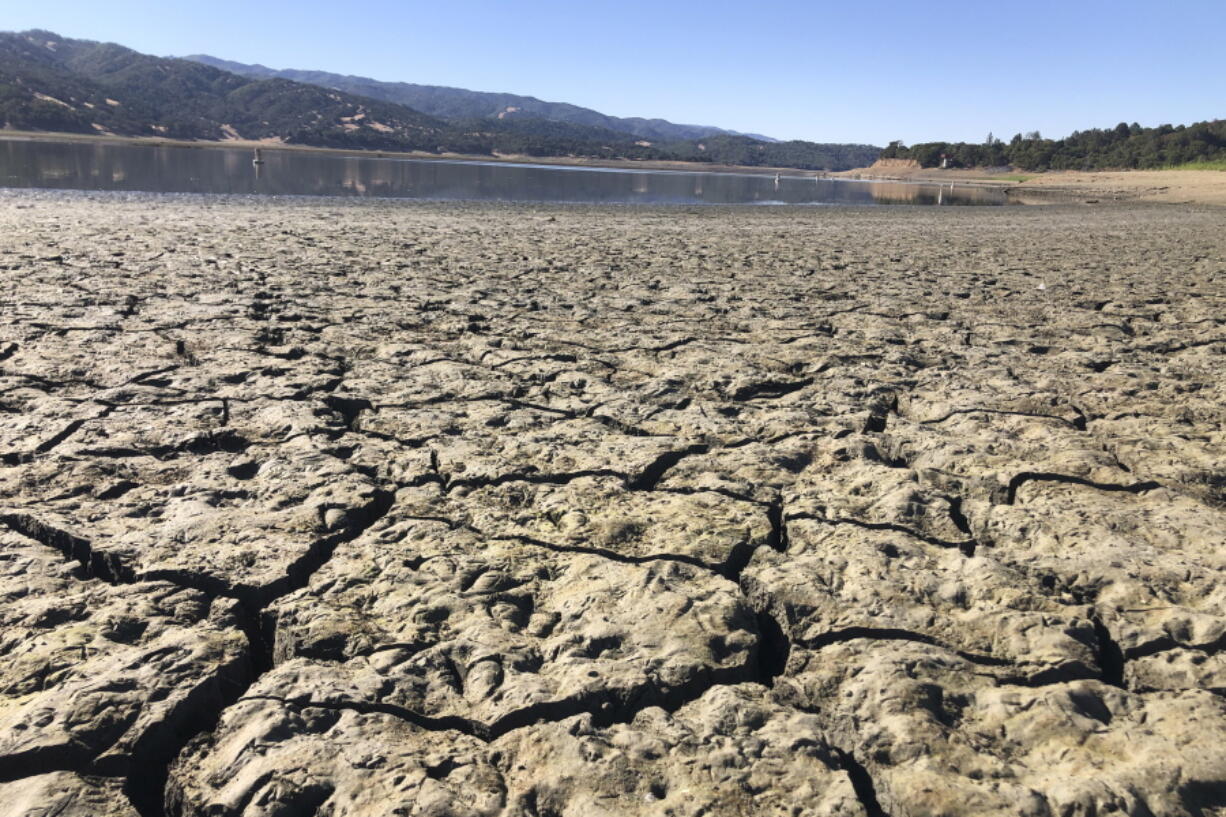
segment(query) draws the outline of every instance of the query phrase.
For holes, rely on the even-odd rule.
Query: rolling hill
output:
[[[451,87],[380,81],[364,77],[309,70],[286,69],[278,70],[257,64],[251,65],[221,59],[207,55],[191,55],[184,58],[245,76],[260,78],[279,78],[317,85],[408,106],[433,116],[448,119],[540,119],[607,130],[655,142],[669,142],[700,139],[720,135],[741,135],[768,142],[776,140],[761,135],[741,134],[718,127],[678,124],[661,119],[613,117],[588,108],[566,103],[546,102],[534,97],[507,93],[480,92]]]
[[[344,88],[304,80],[328,81],[337,75],[296,73],[299,79],[259,72],[242,74],[194,60],[150,56],[116,44],[65,38],[50,32],[0,32],[0,128],[19,130],[172,138],[194,140],[250,140],[327,147],[483,155],[658,160],[839,170],[870,164],[881,150],[874,146],[765,141],[708,127],[691,139],[673,135],[688,127],[657,120],[622,120],[589,111],[575,121],[555,117],[587,109],[543,103],[540,110],[487,115],[490,95],[475,94],[481,104],[429,105],[436,115],[402,103],[388,88],[429,87],[355,80]],[[625,130],[630,127],[659,135],[652,138]],[[496,95],[502,101],[531,98]]]
[[[273,139],[310,144],[337,140],[374,147],[435,149],[451,127],[440,120],[402,106],[281,79],[256,80],[186,60],[153,57],[113,44],[69,39],[44,31],[0,34],[0,117],[8,128],[195,139]]]

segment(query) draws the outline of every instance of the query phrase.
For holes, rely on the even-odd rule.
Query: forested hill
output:
[[[242,75],[259,78],[279,78],[312,84],[408,106],[428,114],[446,119],[543,119],[568,124],[602,129],[655,142],[668,142],[706,138],[719,135],[745,135],[717,127],[679,124],[660,119],[614,117],[573,104],[543,101],[534,97],[505,93],[480,92],[457,88],[400,82],[386,82],[363,77],[312,70],[272,69],[259,64],[251,65],[221,59],[207,55],[191,55],[184,58]],[[759,141],[774,141],[765,137],[749,135]]]
[[[265,140],[292,144],[355,149],[404,150],[481,155],[517,155],[609,159],[672,160],[839,171],[872,163],[881,149],[872,146],[762,141],[745,136],[718,133],[698,139],[651,141],[608,127],[530,117],[438,118],[399,103],[290,79],[244,76],[189,60],[149,56],[115,44],[69,39],[44,31],[0,34],[0,127],[19,130],[162,137],[199,140]]]
[[[449,127],[444,122],[408,108],[280,79],[254,80],[189,61],[148,56],[114,44],[67,39],[46,31],[0,34],[0,118],[6,128],[193,139],[276,139],[307,144],[342,139],[351,145],[434,149]]]
[[[939,167],[944,154],[952,167],[983,167],[1010,166],[1033,171],[1056,170],[1150,169],[1196,162],[1226,162],[1226,120],[1214,120],[1185,126],[1162,125],[1150,128],[1122,123],[1113,128],[1078,131],[1063,139],[1045,139],[1037,132],[1016,135],[1007,142],[990,136],[982,144],[937,142],[917,144],[909,147],[894,141],[881,154],[881,158],[915,159],[924,167]]]
[[[722,136],[673,144],[666,146],[674,158],[689,161],[701,161],[744,166],[791,167],[806,169],[851,169],[870,166],[881,154],[881,148],[869,145],[853,144],[821,144],[802,141],[771,142],[764,143],[745,136]]]

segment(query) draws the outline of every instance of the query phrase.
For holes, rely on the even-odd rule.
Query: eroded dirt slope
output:
[[[28,194],[0,196],[0,523],[0,801],[10,814],[33,815],[524,815],[1210,815],[1226,813],[1226,402],[1226,211],[1160,207],[837,210],[560,208]]]

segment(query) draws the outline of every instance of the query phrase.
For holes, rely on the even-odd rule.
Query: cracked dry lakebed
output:
[[[720,815],[1138,817],[1226,815],[1226,209],[1144,205],[1026,208],[627,208],[8,192],[0,196],[0,812],[18,817],[268,817]]]

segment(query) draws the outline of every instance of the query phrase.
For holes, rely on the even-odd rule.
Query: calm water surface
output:
[[[0,140],[0,187],[202,193],[392,197],[421,199],[664,204],[748,204],[839,205],[903,204],[922,205],[999,205],[1007,203],[1002,192],[985,188],[817,179],[810,177],[726,173],[632,170],[483,162],[342,156],[266,149],[258,166],[250,149],[202,149],[90,143]]]

